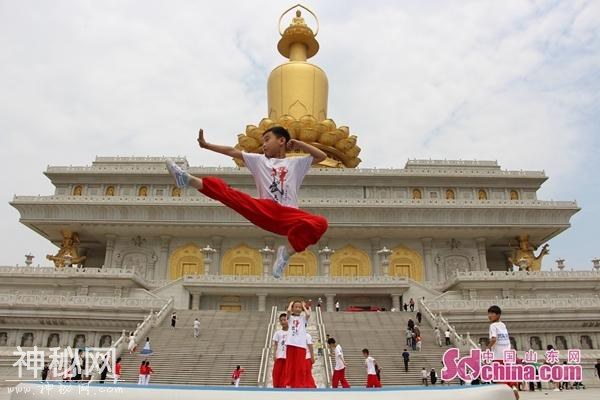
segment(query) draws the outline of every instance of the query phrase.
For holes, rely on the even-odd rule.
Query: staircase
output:
[[[382,385],[421,385],[421,370],[424,366],[429,374],[430,368],[435,368],[438,378],[439,385],[442,356],[447,347],[439,347],[435,342],[433,330],[424,319],[419,327],[422,338],[422,351],[412,351],[410,347],[406,345],[406,337],[405,333],[409,317],[418,324],[415,312],[323,312],[323,319],[327,334],[331,335],[342,347],[347,365],[346,372],[346,377],[351,386],[364,387],[366,383],[366,370],[362,353],[363,348],[369,349],[370,355],[376,359],[381,371]],[[409,371],[405,373],[401,354],[406,347],[410,354]],[[336,359],[330,351],[334,367]]]
[[[159,326],[152,329],[149,334],[151,346],[154,353],[148,359],[154,372],[150,380],[150,384],[230,385],[230,376],[237,364],[246,370],[240,381],[240,386],[256,386],[259,366],[270,314],[263,312],[252,312],[234,313],[223,311],[177,311],[177,324],[175,329],[170,328],[170,316]],[[122,372],[121,381],[137,383],[140,363],[143,359],[139,353],[145,341],[145,337],[135,353],[131,356],[125,351],[122,356]],[[201,325],[199,338],[193,338],[193,323],[195,318],[199,318]]]

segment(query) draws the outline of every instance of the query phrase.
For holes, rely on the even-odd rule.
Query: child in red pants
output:
[[[328,224],[325,218],[298,209],[298,194],[299,188],[311,165],[323,161],[327,157],[325,153],[312,145],[290,138],[289,132],[284,127],[272,127],[263,133],[263,154],[246,153],[231,147],[207,143],[204,138],[203,129],[199,131],[198,143],[201,147],[242,160],[253,175],[259,195],[258,199],[253,198],[247,194],[231,188],[222,180],[214,177],[197,178],[184,171],[171,160],[167,160],[167,168],[176,181],[177,187],[192,186],[207,196],[222,203],[240,214],[258,227],[280,235],[287,236],[289,246],[278,246],[276,259],[273,268],[273,275],[277,278],[281,277],[290,257],[296,252],[302,252],[309,246],[318,242],[327,229]],[[286,158],[286,149],[304,151],[309,156]]]
[[[282,313],[279,317],[279,321],[281,325],[281,329],[275,332],[272,339],[274,348],[273,352],[274,356],[274,361],[272,373],[273,387],[276,388],[285,388],[286,378],[285,379],[286,356],[286,347],[288,332],[287,313]]]
[[[306,325],[310,315],[310,309],[306,308],[304,302],[294,301],[289,304],[287,312],[288,328],[288,333],[286,345],[285,387],[296,388],[302,388],[306,387],[306,366],[307,338]]]

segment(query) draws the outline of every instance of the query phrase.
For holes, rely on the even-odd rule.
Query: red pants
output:
[[[312,374],[312,364],[311,359],[306,359],[305,376],[305,388],[315,388],[317,387]]]
[[[282,205],[270,199],[256,199],[245,193],[231,188],[223,180],[213,177],[202,178],[203,188],[200,192],[209,197],[220,202],[238,213],[257,226],[270,232],[287,237],[290,244],[296,252],[302,252],[309,246],[318,242],[327,229],[328,225],[327,221],[324,217],[311,214],[302,210]]]
[[[306,353],[307,349],[291,345],[287,345],[286,348],[285,377],[285,387],[296,388],[301,388],[305,387]]]
[[[282,358],[277,358],[273,366],[272,376],[273,380],[273,388],[285,388],[285,373],[286,359]]]
[[[341,382],[342,387],[345,388],[350,388],[350,386],[348,382],[345,377],[345,367],[344,369],[338,370],[334,370],[333,376],[332,379],[332,388],[337,388]]]
[[[377,375],[370,374],[368,375],[367,376],[367,382],[366,387],[369,388],[378,388],[382,387],[380,382],[378,378],[377,379]]]
[[[504,384],[512,388],[518,388],[518,386],[517,382],[495,382],[493,383]],[[497,362],[501,364],[502,365],[504,365],[504,360],[493,360],[493,362]]]

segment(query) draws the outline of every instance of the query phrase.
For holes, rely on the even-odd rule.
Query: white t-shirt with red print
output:
[[[279,359],[285,359],[286,357],[286,348],[288,331],[285,331],[281,329],[274,333],[273,338],[272,337],[273,342],[277,343],[276,358]]]
[[[298,192],[304,178],[309,171],[313,161],[313,156],[309,156],[282,158],[268,158],[262,154],[242,152],[243,159],[246,166],[253,175],[258,192],[258,197],[262,199],[270,199],[289,207],[298,208]]]
[[[306,349],[307,347],[307,339],[306,324],[307,322],[305,316],[302,314],[298,316],[289,314],[288,319],[288,329],[287,346],[291,346],[300,347]]]

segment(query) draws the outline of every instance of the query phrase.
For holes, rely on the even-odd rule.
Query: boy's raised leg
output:
[[[203,189],[202,180],[191,175],[180,167],[171,159],[166,159],[166,166],[169,172],[174,179],[178,188],[181,188],[187,186],[191,186],[199,190]]]

